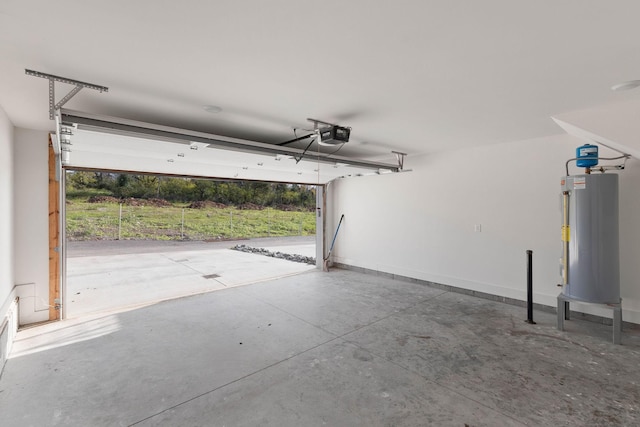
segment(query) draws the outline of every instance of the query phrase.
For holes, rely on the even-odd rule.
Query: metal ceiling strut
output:
[[[404,168],[404,160],[407,154],[408,153],[405,153],[397,151],[392,151],[392,153],[396,155],[399,170],[402,171]]]
[[[27,69],[24,70],[27,75],[48,79],[49,83],[49,116],[50,120],[54,120],[55,112],[60,109],[83,88],[87,88],[97,90],[100,92],[108,92],[108,87],[93,84],[62,77]],[[55,82],[59,82],[76,86],[72,90],[63,97],[59,102],[55,103]]]

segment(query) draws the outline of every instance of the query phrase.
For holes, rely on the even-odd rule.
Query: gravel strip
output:
[[[233,250],[237,250],[242,252],[253,253],[276,258],[283,259],[290,261],[315,265],[316,262],[315,257],[309,257],[301,255],[293,254],[288,254],[277,251],[273,252],[263,248],[256,248],[248,246],[243,244],[239,244],[231,248]]]

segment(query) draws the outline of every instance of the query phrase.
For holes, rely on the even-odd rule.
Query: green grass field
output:
[[[173,240],[220,240],[224,239],[278,236],[315,235],[315,212],[291,212],[267,208],[263,210],[240,210],[233,207],[196,209],[187,208],[185,204],[175,204],[169,207],[137,206],[122,205],[122,213],[120,217],[120,203],[89,203],[80,199],[70,199],[66,206],[66,231],[68,240],[105,240],[128,239]]]

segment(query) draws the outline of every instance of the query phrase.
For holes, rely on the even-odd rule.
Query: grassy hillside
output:
[[[89,203],[82,197],[68,198],[66,209],[67,225],[66,229],[68,240],[112,240],[119,239],[188,240],[220,240],[224,239],[278,236],[311,235],[315,234],[315,212],[301,212],[281,210],[270,208],[260,210],[240,209],[231,206],[219,207],[189,208],[187,203],[174,203],[167,206],[135,206],[113,202]]]

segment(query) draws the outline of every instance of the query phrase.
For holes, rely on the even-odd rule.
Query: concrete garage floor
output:
[[[420,285],[344,270],[313,271],[272,281],[172,300],[134,310],[91,319],[75,319],[20,331],[0,382],[0,426],[13,426],[439,426],[640,426],[640,336],[637,330],[624,330],[621,347],[611,344],[611,327],[584,321],[568,321],[566,332],[556,331],[554,314],[536,312],[537,325],[528,325],[522,308]]]
[[[272,279],[315,269],[315,266],[240,252],[228,249],[240,243],[279,252],[315,257],[315,236],[302,237],[249,239],[240,241],[210,242],[196,241],[101,241],[69,242],[67,253],[67,304],[66,317],[71,318],[95,313],[134,308],[143,305],[169,299]]]

